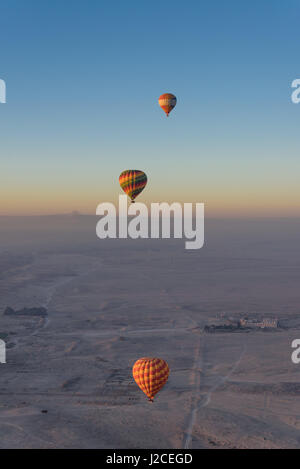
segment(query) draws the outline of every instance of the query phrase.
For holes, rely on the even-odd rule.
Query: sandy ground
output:
[[[291,222],[288,227],[282,222],[211,222],[207,228],[205,248],[197,252],[185,250],[183,241],[130,241],[97,240],[88,221],[68,219],[51,230],[52,220],[33,226],[14,225],[14,221],[3,221],[0,233],[0,331],[7,344],[7,364],[0,364],[0,448],[297,448],[300,442],[300,366],[291,362],[291,341],[300,337],[299,300],[300,257],[298,243],[300,222]],[[270,332],[255,331],[248,333],[204,333],[203,329],[206,324],[214,322],[221,313],[237,314],[243,311],[248,314],[264,313],[283,319],[288,328]],[[133,381],[130,369],[137,358],[150,355],[164,358],[172,369],[168,383],[151,405]],[[48,310],[47,318],[3,316],[5,306],[16,308],[44,305]]]

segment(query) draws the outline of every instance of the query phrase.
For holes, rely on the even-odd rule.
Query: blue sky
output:
[[[119,195],[118,176],[122,170],[131,168],[142,169],[148,174],[149,182],[141,201],[173,200],[205,202],[212,215],[225,214],[300,215],[299,169],[299,131],[300,105],[291,104],[291,81],[300,77],[299,52],[299,1],[266,0],[256,1],[114,1],[2,0],[0,22],[1,59],[0,78],[7,82],[7,104],[0,106],[1,165],[3,180],[0,190],[0,213],[52,213],[76,210],[93,213],[97,204],[104,201],[113,201]],[[172,91],[178,98],[177,107],[166,120],[157,103],[159,94]]]

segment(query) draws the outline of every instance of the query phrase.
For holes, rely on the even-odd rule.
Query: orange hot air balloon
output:
[[[134,363],[133,370],[133,376],[137,384],[140,388],[146,395],[151,403],[152,402],[156,393],[160,391],[167,381],[170,371],[167,363],[163,359],[157,358],[151,358],[147,357],[145,358],[141,358]]]
[[[176,96],[170,93],[165,93],[160,96],[158,102],[161,108],[163,109],[167,116],[167,118],[169,114],[176,105],[177,101],[177,100]]]

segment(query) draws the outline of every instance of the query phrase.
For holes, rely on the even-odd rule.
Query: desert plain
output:
[[[0,448],[296,448],[300,446],[300,366],[291,362],[292,340],[300,338],[300,258],[299,241],[300,223],[299,219],[206,220],[204,247],[199,250],[185,251],[184,240],[99,240],[95,234],[96,217],[74,214],[63,216],[29,217],[0,217],[0,337],[6,343],[6,363],[0,363]],[[131,370],[136,359],[147,356],[161,357],[167,361],[171,370],[168,382],[151,404],[134,382]],[[212,329],[207,327],[232,323],[244,317],[277,319],[279,327],[272,329]],[[46,314],[4,314],[7,307],[19,312],[24,308],[46,308]]]

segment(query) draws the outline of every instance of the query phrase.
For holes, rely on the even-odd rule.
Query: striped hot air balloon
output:
[[[147,178],[146,174],[142,171],[138,170],[124,170],[119,177],[119,181],[120,185],[123,190],[130,198],[133,203],[134,199],[142,192],[145,187],[147,183]]]
[[[137,384],[140,388],[146,395],[148,397],[150,402],[153,402],[154,397],[161,389],[167,381],[169,374],[169,368],[167,363],[163,359],[157,358],[151,358],[147,357],[145,358],[141,358],[134,363],[133,370],[133,376]]]
[[[165,93],[160,96],[158,101],[161,108],[163,109],[167,116],[167,118],[169,114],[176,105],[177,101],[177,97],[170,93]]]

